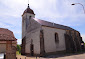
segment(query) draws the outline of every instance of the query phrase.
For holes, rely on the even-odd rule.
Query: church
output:
[[[35,18],[35,14],[33,10],[29,7],[29,4],[27,8],[23,13],[22,18],[22,40],[21,53],[22,55],[37,56],[41,56],[53,54],[56,54],[68,52],[70,53],[70,52],[74,53],[75,52],[82,51],[83,47],[82,49],[82,45],[84,45],[84,41],[83,43],[82,38],[79,32],[76,30],[70,27],[54,23],[53,23],[39,19]]]

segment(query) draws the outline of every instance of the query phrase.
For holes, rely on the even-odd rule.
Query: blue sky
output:
[[[85,0],[30,0],[29,5],[30,3],[30,8],[34,10],[36,18],[41,19],[47,21],[56,23],[69,26],[77,30],[82,34],[80,35],[84,38],[83,39],[85,43],[85,16],[84,11],[81,5],[77,4],[73,6],[70,4],[75,3],[80,3],[84,5],[85,8]],[[22,19],[21,15],[22,15],[24,10],[27,8],[28,0],[0,0],[0,27],[2,28],[6,28],[12,31],[13,31],[13,32],[15,36],[18,40],[18,44],[22,43],[21,42],[21,35],[22,29],[21,31],[22,27],[21,28],[22,24]]]

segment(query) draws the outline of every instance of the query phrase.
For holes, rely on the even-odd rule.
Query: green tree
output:
[[[21,52],[21,46],[17,44],[17,52],[18,50],[20,54]]]

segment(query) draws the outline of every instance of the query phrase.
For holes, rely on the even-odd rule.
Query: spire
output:
[[[28,7],[29,9],[29,5],[28,3]]]
[[[26,13],[34,14],[35,15],[33,10],[31,9],[30,8],[29,4],[29,0],[28,1],[28,6],[26,10],[25,10],[23,14]]]
[[[28,1],[28,9],[29,7],[29,0]]]

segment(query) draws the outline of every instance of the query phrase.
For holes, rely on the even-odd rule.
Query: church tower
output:
[[[31,8],[30,10],[29,3],[27,9],[23,12],[22,19],[22,50],[21,48],[22,52],[20,53],[24,54],[25,53],[25,49],[26,39],[26,35],[27,31],[31,18],[35,18],[35,15],[33,10]]]

